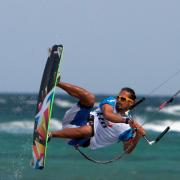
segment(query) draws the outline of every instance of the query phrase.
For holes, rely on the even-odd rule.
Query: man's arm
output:
[[[125,153],[129,153],[128,154],[132,152],[135,148],[137,145],[139,141],[142,136],[137,130],[136,135],[133,139],[126,141],[123,142],[124,146],[124,149]]]
[[[125,123],[126,121],[126,119],[124,118],[119,114],[113,112],[113,108],[108,104],[104,104],[102,107],[102,110],[104,118],[112,122],[117,123]]]
[[[134,138],[128,141],[125,141],[124,144],[124,150],[126,153],[130,153],[134,150],[138,143],[141,137],[145,135],[145,131],[143,127],[135,121],[132,121],[130,124],[131,128],[137,129],[136,134]]]

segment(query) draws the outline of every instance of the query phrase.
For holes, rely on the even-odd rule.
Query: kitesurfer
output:
[[[103,100],[100,104],[98,108],[93,109],[95,102],[95,96],[90,92],[78,86],[63,82],[58,82],[57,86],[65,91],[70,95],[80,100],[68,110],[65,114],[62,123],[62,130],[58,130],[49,132],[49,140],[52,138],[65,138],[69,139],[68,144],[76,146],[88,147],[92,149],[95,149],[107,146],[120,141],[123,142],[125,152],[129,153],[133,151],[141,137],[145,135],[145,132],[141,125],[131,118],[126,113],[131,106],[135,103],[136,99],[136,95],[133,89],[126,87],[121,89],[117,97],[109,97]]]

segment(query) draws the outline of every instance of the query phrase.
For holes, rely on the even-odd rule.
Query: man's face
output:
[[[134,104],[134,100],[130,99],[130,93],[126,91],[121,91],[117,97],[116,107],[117,111],[127,111],[129,108],[130,107]]]

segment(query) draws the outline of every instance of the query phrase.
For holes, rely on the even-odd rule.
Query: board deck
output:
[[[50,53],[45,66],[41,82],[38,98],[37,102],[35,120],[34,124],[33,141],[32,150],[33,158],[31,164],[35,169],[43,169],[45,166],[46,155],[47,147],[48,133],[51,116],[53,105],[54,99],[57,80],[60,75],[60,64],[63,50],[63,46],[61,45],[54,45],[50,51]]]

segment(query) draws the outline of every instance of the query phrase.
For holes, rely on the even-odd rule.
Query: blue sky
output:
[[[75,0],[33,0],[29,1],[19,0],[8,0],[4,1],[0,1],[0,21],[1,25],[0,32],[0,92],[38,92],[42,74],[46,61],[48,48],[57,43],[64,45],[64,55],[62,67],[62,80],[68,82],[84,87],[95,93],[101,93],[116,94],[121,87],[128,86],[134,88],[137,94],[147,94],[177,71],[180,70],[180,1],[176,0],[151,0],[153,1],[135,0],[126,1],[118,0]],[[155,94],[173,94],[176,90],[180,89],[180,74],[179,74],[158,90]]]

